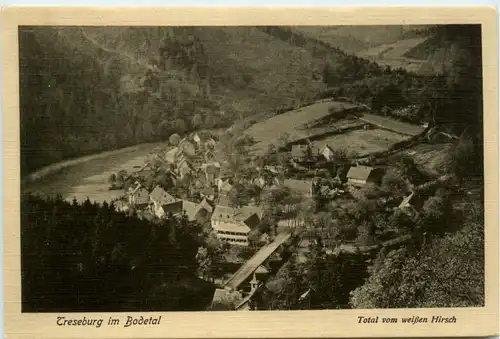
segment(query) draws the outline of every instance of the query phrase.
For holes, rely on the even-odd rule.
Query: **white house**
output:
[[[178,149],[183,153],[188,156],[193,156],[196,154],[196,150],[197,150],[195,142],[187,138],[184,138],[179,142]]]
[[[193,168],[189,161],[186,158],[182,158],[182,159],[178,161],[176,169],[177,174],[180,179],[182,179],[187,175],[193,172]]]
[[[148,190],[143,187],[140,183],[136,182],[136,187],[134,188],[129,188],[128,195],[128,199],[130,206],[132,206],[140,209],[148,206],[149,202],[149,194]]]
[[[234,187],[230,184],[229,179],[223,180],[219,179],[221,180],[217,180],[217,184],[220,196],[221,195],[227,195],[233,188]]]
[[[262,177],[257,177],[259,178],[255,178],[252,182],[252,183],[260,188],[264,188],[264,187],[266,184],[266,182],[264,178]]]
[[[348,183],[354,186],[362,186],[370,182],[376,182],[380,177],[380,172],[373,168],[369,166],[363,166],[360,165],[356,166],[352,166],[349,170],[347,174]]]
[[[192,135],[192,139],[196,146],[199,147],[201,144],[201,139],[197,133],[195,133]]]
[[[179,200],[168,193],[162,188],[160,186],[156,186],[153,190],[150,195],[150,200],[152,204],[152,211],[157,217],[162,218],[165,214],[163,206],[174,203]]]
[[[248,246],[248,235],[252,228],[257,227],[261,220],[262,214],[260,209],[246,206],[242,208],[234,208],[219,205],[215,208],[211,218],[211,225],[217,237],[222,240],[234,245]]]
[[[334,155],[334,151],[333,150],[329,145],[326,145],[321,148],[320,147],[319,154],[321,155],[328,161],[332,160]]]
[[[175,163],[179,153],[179,148],[177,147],[175,147],[166,152],[164,157],[167,162],[171,164]]]

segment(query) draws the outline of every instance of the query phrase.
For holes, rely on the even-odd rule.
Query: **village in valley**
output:
[[[260,151],[250,133],[235,133],[234,127],[225,130],[191,132],[181,138],[177,133],[170,136],[167,147],[159,147],[141,164],[137,164],[128,172],[124,170],[110,176],[110,190],[125,190],[125,194],[113,202],[118,211],[134,214],[150,221],[157,219],[179,217],[201,225],[209,238],[214,236],[223,248],[222,260],[213,264],[232,268],[228,270],[209,269],[210,273],[199,275],[217,284],[212,305],[214,309],[234,309],[238,310],[259,309],[252,299],[258,290],[262,290],[293,253],[299,262],[305,262],[312,246],[320,246],[328,253],[372,253],[386,246],[392,246],[409,241],[411,237],[400,230],[384,230],[385,234],[375,236],[375,227],[365,230],[365,234],[349,227],[334,233],[329,226],[338,221],[329,220],[328,212],[333,204],[337,208],[366,209],[358,213],[383,213],[395,224],[406,218],[410,220],[420,213],[430,189],[450,179],[446,175],[433,180],[420,171],[411,156],[416,153],[408,149],[424,141],[432,145],[453,140],[454,136],[431,129],[424,121],[421,126],[402,123],[388,118],[372,121],[366,107],[361,107],[353,113],[344,113],[334,124],[341,126],[333,129],[337,136],[355,131],[371,133],[375,130],[403,135],[405,141],[376,154],[352,154],[323,142],[312,141],[307,137],[293,141],[287,131],[276,140],[277,145],[269,144],[266,152]],[[334,101],[324,99],[313,104],[329,107],[327,115],[345,108]],[[384,160],[395,153],[399,158],[392,169]],[[301,298],[305,299],[312,291],[307,288]],[[367,200],[378,207],[366,207]],[[201,249],[199,255],[206,255],[206,249]],[[351,123],[343,130],[346,120]]]
[[[151,312],[463,307],[484,307],[484,184],[481,25],[292,27],[279,26],[235,27],[162,26],[134,27],[26,27],[20,31],[21,189],[22,312]]]

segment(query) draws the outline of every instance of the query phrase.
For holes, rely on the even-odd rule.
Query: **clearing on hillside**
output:
[[[364,113],[359,119],[368,123],[375,125],[380,128],[387,129],[395,132],[401,134],[409,136],[413,136],[417,135],[421,133],[426,129],[423,127],[399,121],[389,117],[385,117],[372,114]]]
[[[373,129],[371,130],[357,130],[329,137],[313,142],[315,146],[329,145],[332,149],[337,150],[344,149],[350,156],[364,156],[376,152],[384,151],[394,144],[401,141],[405,140],[407,137],[401,135],[384,129]]]
[[[384,44],[362,50],[357,53],[360,57],[373,57],[381,59],[403,58],[408,51],[422,43],[428,39],[427,37],[416,38],[400,40],[394,43],[388,44]]]
[[[270,144],[277,144],[279,139],[284,133],[288,133],[290,137],[290,141],[305,138],[311,136],[309,131],[303,128],[307,125],[315,121],[330,115],[329,108],[334,107],[338,111],[355,108],[357,105],[347,103],[331,101],[324,101],[322,102],[317,102],[311,105],[284,113],[250,126],[245,132],[252,137],[257,143],[252,147],[255,153],[261,153],[265,152]]]

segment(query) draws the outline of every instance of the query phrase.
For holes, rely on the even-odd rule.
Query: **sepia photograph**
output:
[[[480,22],[431,20],[420,23],[364,22],[358,18],[357,23],[332,19],[331,24],[198,24],[159,24],[146,21],[73,23],[20,22],[11,33],[16,49],[17,73],[11,84],[18,92],[18,117],[10,123],[19,141],[11,144],[12,164],[4,176],[7,210],[13,214],[9,243],[18,243],[6,251],[16,293],[16,333],[30,333],[38,327],[22,329],[22,319],[47,319],[38,331],[62,337],[72,331],[119,327],[134,329],[136,335],[154,335],[145,328],[169,329],[179,323],[179,338],[189,332],[198,337],[221,336],[213,329],[231,327],[223,336],[251,335],[242,328],[258,328],[263,318],[261,335],[277,336],[279,332],[265,332],[274,318],[293,332],[293,322],[307,322],[311,317],[340,326],[362,327],[356,333],[388,334],[392,325],[419,331],[426,326],[449,329],[467,323],[465,311],[491,314],[491,297],[498,294],[498,280],[485,259],[498,261],[498,221],[490,217],[497,212],[497,137],[496,84],[485,85],[485,78],[497,71],[495,59],[485,53],[486,29]],[[332,335],[332,330],[317,325],[308,336]]]
[[[69,312],[267,310],[424,307],[475,307],[484,305],[484,261],[481,25],[417,25],[413,26],[249,27],[19,27],[21,175],[28,178],[22,187],[21,214],[22,312]]]

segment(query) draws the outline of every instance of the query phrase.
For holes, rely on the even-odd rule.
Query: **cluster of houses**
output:
[[[162,158],[168,165],[169,170],[178,177],[182,178],[189,174],[197,174],[190,176],[194,187],[201,197],[201,202],[196,203],[185,199],[180,199],[167,192],[162,187],[157,186],[150,192],[138,182],[127,193],[127,203],[118,208],[125,210],[131,207],[135,210],[149,213],[153,217],[164,218],[170,215],[178,215],[185,214],[190,221],[196,221],[202,224],[209,223],[217,237],[222,240],[234,245],[249,246],[248,238],[250,231],[258,226],[263,217],[263,207],[256,206],[230,207],[228,195],[234,188],[230,178],[223,176],[221,164],[215,160],[214,151],[217,142],[211,137],[203,141],[196,133],[181,140],[178,145],[167,152]],[[326,185],[320,185],[313,179],[302,180],[290,179],[278,180],[277,175],[269,175],[273,180],[265,179],[261,176],[252,179],[251,183],[261,188],[286,187],[304,197],[312,197],[316,195],[333,198],[346,192],[342,187],[334,187]],[[356,165],[349,168],[345,179],[349,186],[358,188],[370,183],[380,183],[384,170],[368,166]],[[328,146],[316,149],[318,153],[326,159],[333,155],[333,150]],[[272,174],[278,174],[282,172],[277,168],[262,168]],[[409,197],[409,201],[414,198]]]
[[[291,152],[291,156],[294,161],[302,162],[307,161],[309,157],[316,158],[321,158],[327,161],[332,161],[335,153],[331,147],[327,144],[323,145],[318,145],[311,142],[307,139],[307,144],[302,144],[292,145]]]
[[[162,158],[165,162],[171,166],[176,177],[181,179],[201,168],[205,170],[207,174],[207,177],[216,175],[214,173],[210,174],[210,172],[220,171],[220,164],[215,159],[215,151],[216,141],[213,137],[209,136],[206,140],[202,140],[196,132],[180,140],[177,146],[167,151]]]
[[[219,239],[234,245],[249,246],[248,237],[251,230],[256,228],[262,220],[263,215],[263,211],[260,207],[246,206],[237,208],[219,204],[221,203],[204,197],[201,202],[197,203],[184,199],[177,198],[170,194],[161,187],[157,186],[150,192],[138,182],[135,187],[128,190],[128,204],[121,205],[121,210],[125,211],[130,208],[141,212],[148,213],[154,217],[159,218],[167,218],[170,216],[186,216],[189,221],[195,221],[202,225],[210,222],[212,230]],[[225,184],[220,186],[224,188]]]

